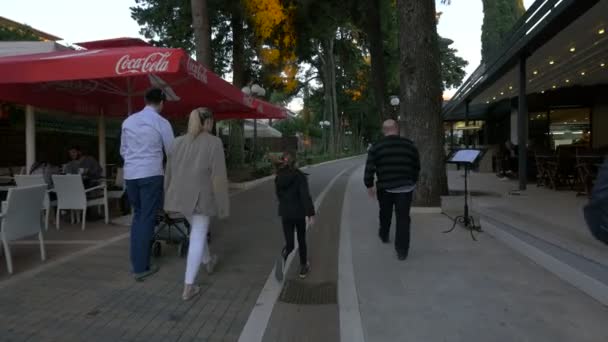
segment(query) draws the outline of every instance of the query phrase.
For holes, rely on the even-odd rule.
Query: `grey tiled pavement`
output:
[[[23,277],[3,285],[0,280],[0,341],[236,341],[243,328],[272,267],[275,256],[282,245],[282,236],[276,212],[272,181],[251,190],[237,194],[232,198],[231,219],[212,224],[212,251],[221,257],[216,273],[210,277],[201,269],[199,280],[203,286],[202,294],[190,302],[181,302],[181,295],[185,260],[177,257],[174,246],[163,248],[163,257],[157,260],[162,268],[158,274],[141,283],[135,282],[129,272],[129,239],[122,240],[64,263],[47,268],[31,276]],[[337,173],[362,162],[356,159],[321,166],[308,170],[313,196],[317,196]]]

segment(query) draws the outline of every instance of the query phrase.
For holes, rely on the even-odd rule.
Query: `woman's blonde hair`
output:
[[[204,129],[205,122],[208,120],[213,120],[213,115],[211,111],[207,108],[201,108],[194,109],[190,114],[188,124],[188,128],[187,130],[188,134],[194,137],[198,136]]]

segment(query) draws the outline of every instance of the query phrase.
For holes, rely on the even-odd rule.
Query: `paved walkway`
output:
[[[129,273],[127,237],[72,259],[63,260],[51,258],[43,268],[0,282],[0,335],[2,341],[203,341],[236,341],[248,319],[282,245],[282,235],[276,212],[275,196],[272,181],[248,191],[238,193],[232,199],[232,218],[213,225],[213,251],[222,257],[216,274],[207,277],[203,271],[199,278],[203,286],[203,294],[187,304],[181,301],[182,282],[185,264],[169,247],[160,260],[161,272],[143,283],[134,282]],[[317,197],[337,173],[361,162],[356,160],[346,160],[309,169],[312,195]]]
[[[564,282],[525,257],[518,254],[488,234],[478,235],[479,242],[472,241],[468,232],[458,229],[448,235],[441,232],[451,226],[451,221],[443,215],[413,215],[412,249],[408,261],[400,262],[396,259],[393,247],[381,244],[377,237],[376,204],[367,197],[360,184],[362,174],[360,169],[351,179],[347,196],[344,204],[345,210],[342,226],[343,234],[348,230],[352,247],[354,275],[357,293],[356,298],[339,305],[352,307],[353,300],[358,301],[365,341],[605,341],[608,334],[608,308]],[[348,285],[341,282],[340,289]]]
[[[185,304],[180,299],[185,263],[171,247],[164,248],[160,273],[142,283],[135,283],[129,273],[127,233],[122,227],[95,227],[73,240],[80,250],[52,256],[44,266],[0,281],[0,341],[7,341],[290,341],[352,342],[369,341],[605,341],[608,334],[608,308],[486,233],[479,235],[479,242],[473,242],[467,232],[459,228],[450,234],[441,234],[452,222],[444,215],[414,215],[411,257],[405,262],[397,261],[392,246],[382,245],[377,237],[377,204],[368,198],[362,184],[362,158],[357,158],[307,169],[312,193],[321,208],[317,224],[311,228],[309,236],[310,254],[313,270],[309,278],[302,282],[296,278],[297,258],[290,269],[284,287],[271,277],[273,263],[284,242],[276,212],[272,181],[236,194],[232,198],[232,218],[213,224],[212,250],[222,258],[217,273],[210,277],[201,271],[202,295]],[[60,232],[53,238],[62,245],[73,237]]]
[[[510,195],[510,190],[517,187],[516,181],[501,181],[492,174],[472,173],[470,179],[470,186],[474,194],[471,201],[474,214],[479,218],[484,229],[560,277],[608,306],[608,248],[590,234],[583,217],[583,206],[589,201],[584,197],[577,197],[575,191],[556,191],[532,185],[520,195]],[[463,195],[444,199],[445,209],[452,216],[463,212]],[[463,189],[462,172],[449,172],[450,187],[454,190]]]

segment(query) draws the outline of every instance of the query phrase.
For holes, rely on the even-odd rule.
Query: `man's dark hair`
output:
[[[153,105],[159,105],[161,102],[166,101],[166,96],[163,90],[159,88],[150,88],[145,94],[145,100],[146,104]]]
[[[80,146],[76,145],[73,145],[69,150],[69,151],[74,150],[81,152],[82,152],[82,148],[81,150]]]

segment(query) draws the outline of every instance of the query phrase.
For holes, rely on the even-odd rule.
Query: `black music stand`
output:
[[[442,233],[451,233],[459,223],[463,225],[463,227],[469,230],[474,241],[477,241],[474,235],[474,231],[482,232],[481,227],[476,225],[474,218],[469,214],[468,195],[468,177],[469,169],[475,166],[482,153],[482,150],[472,149],[464,149],[455,152],[449,159],[448,163],[464,166],[465,172],[464,176],[465,180],[464,197],[465,195],[464,210],[464,215],[454,218],[454,222],[452,228]]]

